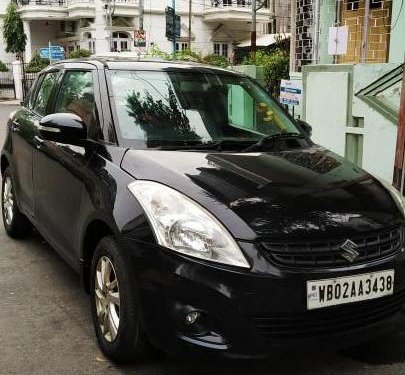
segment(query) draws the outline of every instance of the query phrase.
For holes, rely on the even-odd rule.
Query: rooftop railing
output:
[[[211,0],[211,7],[216,8],[252,8],[252,1],[250,0]],[[267,8],[267,4],[265,4],[264,7]]]
[[[65,6],[67,5],[66,0],[17,0],[17,4],[21,6],[31,5],[48,6]]]

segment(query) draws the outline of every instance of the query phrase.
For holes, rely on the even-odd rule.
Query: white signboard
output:
[[[302,98],[302,84],[300,81],[282,80],[281,79],[280,92],[280,98],[279,100],[281,104],[292,105],[300,105]]]
[[[329,27],[328,53],[330,55],[344,55],[347,53],[348,41],[348,26],[343,26],[339,27]]]

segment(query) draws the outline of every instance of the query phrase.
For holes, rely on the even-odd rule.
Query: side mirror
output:
[[[72,113],[56,113],[45,116],[39,123],[39,130],[42,137],[46,140],[75,145],[81,145],[87,137],[87,130],[84,121],[78,116]]]
[[[307,123],[307,122],[300,120],[296,120],[296,121],[301,128],[302,128],[306,135],[308,135],[310,138],[312,135],[312,126]]]

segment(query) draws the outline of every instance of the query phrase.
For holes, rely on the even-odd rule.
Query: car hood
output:
[[[143,150],[130,150],[125,154],[121,167],[135,178],[156,181],[177,189],[199,203],[220,219],[237,239],[253,241],[259,238],[323,238],[328,237],[333,238],[348,237],[388,227],[403,221],[402,215],[390,195],[379,181],[358,167],[326,149],[317,146],[308,149],[273,153],[233,153]]]

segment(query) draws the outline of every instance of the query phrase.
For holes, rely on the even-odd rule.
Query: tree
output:
[[[246,64],[260,66],[264,68],[266,84],[265,85],[270,94],[275,97],[279,96],[280,85],[281,79],[289,79],[289,56],[287,52],[280,48],[276,48],[276,49],[270,52],[262,51],[257,51],[255,58],[249,57],[244,60],[242,64]]]
[[[26,73],[37,73],[48,66],[50,64],[50,60],[46,58],[41,58],[40,54],[37,51],[32,58],[32,59],[28,65],[25,69]]]
[[[17,10],[17,6],[14,2],[10,2],[7,8],[6,13],[4,18],[3,29],[3,37],[6,43],[6,52],[16,54],[17,59],[22,60],[26,45],[27,37],[24,32],[23,23],[19,14]]]
[[[0,72],[8,72],[9,70],[5,64],[0,60]]]
[[[86,49],[79,49],[74,51],[69,54],[69,58],[72,59],[87,58],[91,56],[92,55],[91,51],[90,51]]]

